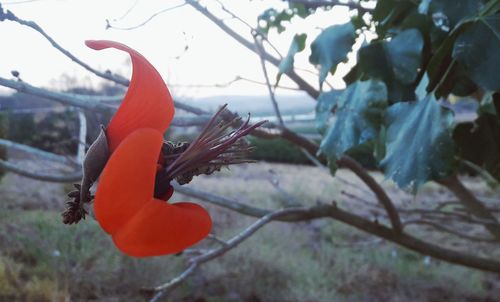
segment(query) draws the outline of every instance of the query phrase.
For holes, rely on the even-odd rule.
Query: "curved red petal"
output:
[[[105,231],[110,234],[113,234],[129,220],[148,202],[153,198],[156,173],[156,163],[163,141],[162,133],[154,129],[144,128],[135,131],[125,138],[109,159],[101,175],[95,196],[94,209],[97,220]]]
[[[177,253],[194,244],[206,237],[210,231],[212,223],[209,215],[206,210],[197,204],[186,202],[171,204],[161,200],[155,199],[151,199],[139,212],[113,235],[113,240],[116,246],[124,253],[130,256],[139,257],[157,256]]]
[[[88,47],[98,50],[109,48],[115,48],[129,53],[132,61],[133,71],[129,87],[124,99],[118,110],[112,119],[106,130],[110,151],[113,152],[123,139],[135,130],[142,128],[152,128],[164,133],[168,127],[174,115],[174,107],[172,99],[167,87],[159,74],[153,66],[140,54],[136,51],[120,43],[102,40],[89,40],[85,42]]]

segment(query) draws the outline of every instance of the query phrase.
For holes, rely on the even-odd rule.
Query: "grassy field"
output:
[[[293,224],[276,222],[269,224],[240,246],[221,257],[201,267],[197,273],[173,293],[170,301],[500,301],[500,276],[452,265],[422,256],[365,234],[335,221],[324,219]],[[73,226],[62,225],[60,216],[69,186],[42,183],[8,174],[0,186],[0,301],[144,301],[146,297],[140,292],[141,288],[161,284],[176,276],[186,267],[185,256],[158,257],[142,260],[125,257],[116,250],[111,241],[93,220],[89,219]],[[274,209],[292,203],[308,205],[336,200],[340,206],[365,215],[373,215],[369,206],[363,207],[341,192],[345,191],[362,197],[369,201],[374,200],[348,171],[340,171],[337,179],[328,176],[326,171],[310,166],[293,166],[281,164],[260,163],[230,168],[210,177],[201,177],[192,182],[192,187],[220,194],[249,204]],[[230,238],[255,220],[214,206],[207,205],[214,221],[213,232],[223,238]],[[375,175],[400,205],[406,207],[423,206],[452,197],[435,185],[428,185],[418,196],[410,196],[397,190],[379,175]],[[500,246],[469,246],[458,240],[447,239],[446,244],[455,249],[485,251],[500,258]],[[468,179],[467,183],[478,195],[498,199],[499,194],[483,187],[477,180]],[[280,188],[295,197],[292,201],[270,184],[273,179],[279,183]],[[427,240],[443,241],[437,233],[423,233]],[[178,201],[191,199],[176,193],[171,200]],[[197,247],[206,248],[213,246],[212,242],[204,241]]]

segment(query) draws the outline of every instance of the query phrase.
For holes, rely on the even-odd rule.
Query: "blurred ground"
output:
[[[276,222],[269,224],[240,246],[203,267],[173,294],[171,301],[500,301],[500,276],[448,264],[411,252],[328,219],[293,224]],[[89,219],[73,226],[62,225],[60,216],[69,186],[43,183],[9,174],[1,181],[0,189],[0,301],[144,301],[145,297],[139,292],[140,287],[157,285],[177,276],[186,266],[182,256],[169,256],[138,260],[122,256],[94,220]],[[238,166],[209,177],[198,177],[191,185],[196,188],[223,195],[252,205],[270,208],[279,208],[294,202],[308,205],[336,200],[340,206],[371,217],[378,215],[373,198],[350,172],[340,171],[334,180],[326,171],[316,167],[262,163]],[[436,201],[446,201],[453,198],[436,185],[428,185],[415,197],[398,191],[380,175],[375,174],[402,208],[431,206]],[[214,221],[214,233],[223,238],[229,238],[255,220],[214,206],[207,205]],[[500,257],[500,247],[489,244],[468,245],[462,241],[430,232],[421,232],[427,240],[444,242],[452,248]],[[498,193],[484,187],[479,180],[468,178],[465,183],[481,197],[498,200]],[[178,201],[191,199],[176,193],[171,200]],[[209,247],[212,243],[205,241],[199,247]],[[272,183],[280,185],[281,193]]]

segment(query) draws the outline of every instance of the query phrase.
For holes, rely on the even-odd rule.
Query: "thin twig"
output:
[[[219,238],[215,235],[213,234],[209,234],[206,238],[215,242],[218,243],[218,244],[223,246],[227,246],[227,242]]]
[[[232,238],[218,248],[209,251],[201,255],[189,259],[190,266],[178,276],[168,282],[152,289],[156,293],[150,301],[152,302],[159,301],[160,298],[171,292],[191,275],[198,267],[207,262],[223,255],[223,254],[236,247],[242,242],[249,238],[258,230],[271,221],[279,217],[292,214],[299,214],[307,212],[310,209],[304,208],[288,208],[269,213],[256,221],[237,235]]]
[[[116,110],[118,106],[116,105],[112,105],[111,102],[116,102],[121,100],[124,96],[89,96],[85,95],[59,92],[52,91],[36,87],[24,82],[10,80],[0,77],[0,86],[8,87],[17,91],[37,96],[61,103],[62,104],[76,107],[93,111],[98,110]],[[199,115],[195,117],[186,117],[175,115],[171,125],[174,126],[178,126],[182,127],[187,126],[197,126],[204,125],[210,118],[207,111],[174,100],[174,104],[177,109],[181,109],[191,113]]]
[[[252,52],[256,53],[255,45],[250,41],[246,39],[232,29],[221,20],[214,15],[199,3],[195,0],[186,0],[186,3],[190,5],[209,19],[222,30],[246,48]],[[315,99],[319,96],[319,91],[317,90],[298,75],[294,71],[290,71],[285,74],[288,76],[304,91],[308,94]],[[264,56],[265,60],[278,67],[280,63],[280,59],[274,57],[267,53],[265,53]]]
[[[424,241],[404,232],[396,233],[393,229],[369,220],[365,218],[338,208],[335,204],[332,205],[320,204],[310,208],[304,213],[293,213],[280,217],[276,217],[276,220],[289,222],[304,221],[314,219],[329,217],[335,220],[339,221],[363,231],[421,253],[445,261],[491,272],[500,272],[500,261],[493,259],[478,257],[471,254],[467,254],[446,248]],[[240,203],[240,202],[203,191],[177,186],[175,189],[183,194],[229,209],[242,214],[254,217],[262,217],[273,212],[266,209],[258,208]]]
[[[254,36],[254,39],[256,47],[260,60],[262,69],[266,84],[273,107],[278,121],[280,126],[282,127],[286,126],[285,125],[281,115],[278,104],[276,100],[274,91],[270,82],[263,53],[265,51],[262,45],[261,40],[260,42],[258,36]]]
[[[297,197],[289,193],[281,187],[279,179],[274,170],[270,169],[269,172],[270,175],[269,180],[270,183],[275,189],[282,197],[280,199],[283,206],[284,207],[296,207],[301,206],[301,203]]]
[[[489,243],[498,244],[500,241],[494,238],[488,238],[480,237],[476,235],[471,235],[462,233],[455,230],[439,224],[432,221],[421,219],[415,219],[411,220],[406,220],[403,224],[404,227],[411,225],[427,225],[437,230],[448,233],[463,239],[478,242],[485,242]]]
[[[227,87],[239,81],[244,81],[255,84],[265,86],[266,84],[267,83],[251,79],[237,75],[234,79],[224,83],[206,84],[181,84],[169,83],[169,87],[175,87],[198,88],[214,88],[212,87],[220,88]],[[298,91],[302,91],[300,88],[287,86],[286,86],[279,85],[275,87],[280,89]]]
[[[247,27],[252,33],[256,33],[257,29],[252,26],[247,22],[237,15],[228,9],[227,8],[220,0],[216,0],[221,7],[222,10],[227,13],[234,19],[238,20],[239,21]],[[262,37],[262,38],[275,52],[279,57],[282,60],[283,56],[280,52],[269,40],[266,34],[264,33],[259,33]]]
[[[145,25],[155,18],[157,16],[166,12],[182,7],[186,5],[186,3],[181,4],[163,9],[153,14],[148,18],[142,22],[136,25],[128,27],[119,27],[112,25],[108,19],[106,19],[106,29],[110,29],[108,28],[119,30],[133,30],[141,27]]]
[[[109,80],[118,84],[125,86],[129,86],[129,81],[120,76],[114,75],[109,72],[102,72],[95,69],[86,63],[79,59],[70,52],[64,48],[42,29],[38,24],[33,21],[25,20],[19,18],[10,11],[8,9],[5,13],[0,8],[0,19],[9,20],[25,26],[29,27],[33,29],[42,35],[51,45],[73,61],[87,70],[92,73],[104,79]]]
[[[4,169],[22,176],[37,180],[49,182],[68,183],[75,182],[79,181],[82,177],[81,171],[73,172],[63,175],[55,175],[52,173],[42,173],[33,171],[23,168],[18,165],[4,160],[0,160],[0,168]]]
[[[66,157],[49,152],[29,146],[4,139],[0,139],[0,146],[4,146],[4,147],[13,149],[18,151],[23,152],[34,155],[34,156],[48,160],[60,163],[67,164],[71,163]]]
[[[353,159],[347,156],[344,156],[337,161],[337,165],[340,167],[344,167],[348,168],[352,171],[370,188],[387,212],[393,228],[395,232],[402,232],[402,225],[399,216],[398,212],[393,203],[385,191],[375,180],[371,175],[369,175],[363,167]]]
[[[456,175],[453,175],[445,179],[440,180],[437,182],[444,186],[454,193],[455,195],[465,208],[466,208],[473,214],[479,218],[484,219],[491,222],[489,224],[485,224],[485,226],[488,230],[495,238],[500,240],[500,225],[497,219],[479,199],[466,188]]]

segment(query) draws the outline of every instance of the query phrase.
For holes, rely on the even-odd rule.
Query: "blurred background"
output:
[[[500,208],[500,138],[498,72],[500,48],[499,1],[393,0],[266,1],[258,0],[151,1],[137,0],[0,0],[0,256],[0,301],[210,301],[500,301],[500,232],[493,231]],[[269,120],[260,134],[246,137],[255,150],[247,156],[256,163],[235,165],[211,175],[201,175],[175,192],[172,201],[192,200],[206,206],[214,222],[212,236],[182,254],[142,259],[131,258],[121,254],[91,216],[75,225],[63,225],[61,216],[70,191],[81,175],[79,168],[86,149],[98,135],[99,125],[107,124],[126,91],[133,69],[128,54],[111,49],[97,52],[85,46],[85,39],[119,41],[143,54],[161,74],[176,102],[176,122],[168,129],[166,140],[193,141],[212,113],[225,103],[231,112],[244,116],[251,112],[251,121]],[[372,125],[334,115],[352,98],[374,95],[373,88],[347,93],[354,82],[384,81],[384,107],[421,99],[421,91],[434,95],[453,114],[449,137],[455,141],[454,151],[446,154],[465,189],[482,205],[479,214],[460,202],[460,190],[433,177],[412,181],[413,191],[382,169],[377,143],[359,143],[340,152],[356,159],[364,173],[339,161],[325,147],[338,120],[344,121],[344,133],[356,132],[357,142]],[[153,289],[184,273],[192,257],[221,247],[220,237],[227,241],[255,222],[257,217],[226,205],[240,204],[268,210],[315,206],[333,203],[344,211],[364,219],[367,230],[349,218],[298,219],[291,222],[273,221],[222,255],[199,265],[196,271],[168,290]],[[447,41],[472,28],[481,20],[497,38],[479,35],[475,45],[488,50],[487,54],[472,53],[491,61],[472,60],[476,69],[470,67],[469,53],[464,59],[448,45],[447,55],[443,55]],[[408,241],[400,235],[380,235],[377,225],[391,230],[391,217],[380,203],[380,194],[361,175],[367,175],[389,197],[400,214],[405,232],[433,246]],[[369,65],[360,54],[375,44],[386,54],[372,53]],[[431,136],[440,125],[438,121],[423,130],[422,137]],[[466,136],[485,124],[492,125],[487,131]],[[403,33],[416,29],[419,35],[402,38]],[[347,23],[352,27],[352,33],[341,35]],[[475,75],[497,72],[486,80]],[[418,157],[408,150],[408,161]],[[483,150],[468,150],[461,143]],[[425,116],[414,118],[426,124]],[[440,153],[430,147],[424,152]]]

